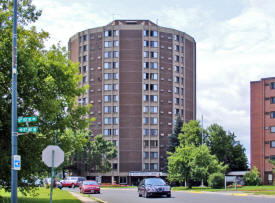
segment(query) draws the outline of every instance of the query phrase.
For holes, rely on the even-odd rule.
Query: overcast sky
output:
[[[162,26],[176,29],[185,32],[194,37],[197,43],[197,120],[203,115],[205,127],[213,123],[218,123],[227,131],[235,132],[237,138],[245,147],[249,160],[250,157],[250,81],[260,80],[262,78],[275,76],[275,0],[99,0],[49,0],[45,1],[33,0],[38,9],[42,9],[42,15],[35,24],[38,28],[49,32],[51,37],[47,44],[55,44],[59,42],[66,47],[70,37],[80,31],[99,26],[103,26],[109,23],[114,19],[148,19]]]

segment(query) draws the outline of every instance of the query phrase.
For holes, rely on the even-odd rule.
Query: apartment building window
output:
[[[272,88],[270,89],[275,89],[275,82],[271,82],[270,87]]]
[[[273,133],[275,133],[275,126],[271,126],[270,128],[270,132]]]
[[[87,51],[87,45],[84,45],[83,47],[83,51]]]
[[[150,57],[153,58],[158,58],[158,53],[156,52],[150,52]]]
[[[271,148],[275,148],[275,141],[270,141],[270,146]]]
[[[120,57],[119,56],[119,52],[118,51],[114,51],[113,53],[113,57],[116,58]]]
[[[180,46],[178,45],[174,45],[174,50],[178,52],[179,52],[180,48]]]
[[[118,124],[119,120],[118,117],[113,117],[113,124]]]
[[[180,72],[180,67],[178,66],[174,66],[174,71],[176,72]]]
[[[118,95],[113,95],[113,101],[116,102],[118,101]]]
[[[114,47],[118,47],[119,45],[119,41],[115,40],[114,42],[113,40],[113,45]]]
[[[83,41],[80,39],[82,39],[80,35],[79,38],[79,42]]]
[[[184,88],[181,88],[181,94],[184,95]]]
[[[113,30],[114,37],[115,36],[119,36],[119,30]]]
[[[184,85],[184,78],[181,78],[181,84]]]
[[[158,132],[158,130],[156,129],[150,129],[150,135],[153,136],[157,136]]]
[[[113,113],[118,113],[118,106],[113,106]]]
[[[104,73],[104,80],[111,80],[113,75],[111,74],[113,73]]]
[[[87,72],[87,66],[83,66],[82,68],[84,73]]]
[[[158,96],[156,95],[144,95],[144,101],[148,101],[146,102],[150,101],[153,102],[157,102],[158,100]]]
[[[153,147],[158,147],[158,141],[156,140],[150,140],[150,146]]]
[[[87,60],[87,55],[83,56],[83,62],[86,62]]]
[[[174,39],[175,41],[179,41],[180,38],[179,35],[174,35]]]
[[[151,125],[155,125],[159,122],[156,122],[159,120],[155,117],[145,117],[143,120],[143,124],[149,124],[150,123]]]
[[[158,47],[158,42],[156,41],[150,41],[150,46],[153,47]]]
[[[158,158],[158,153],[156,152],[150,152],[150,157],[151,159],[155,159]]]
[[[153,69],[157,69],[158,67],[158,63],[156,62],[151,62],[150,64],[150,68]]]
[[[275,104],[275,97],[271,97],[270,99],[270,103],[273,104]]]
[[[83,41],[86,41],[87,39],[87,35],[83,35]]]
[[[104,90],[107,91],[111,91],[112,89],[112,84],[104,84]]]
[[[112,31],[110,30],[108,30],[104,32],[104,36],[107,37],[111,37],[112,35]]]
[[[149,68],[149,62],[144,62],[143,68],[144,67],[145,68]]]
[[[104,106],[104,113],[108,114],[112,112],[112,106]]]
[[[179,83],[180,81],[180,77],[176,76],[175,78],[174,76],[174,81],[175,83]]]
[[[180,88],[179,87],[175,87],[174,90],[175,95],[176,94],[180,94],[179,93],[180,89],[179,91]]]
[[[180,99],[179,98],[175,98],[175,104],[179,105],[180,101]]]
[[[144,51],[144,58],[148,58],[149,56],[149,51]]]
[[[177,62],[179,62],[180,57],[177,55],[174,56],[174,61]]]
[[[144,35],[145,36],[149,36],[149,30],[145,30],[143,31]]]
[[[150,163],[150,170],[158,170],[158,164],[156,163]]]
[[[149,134],[149,129],[143,129],[143,134],[144,136],[148,136]]]
[[[112,86],[113,90],[118,90],[118,84],[113,84]]]
[[[149,163],[144,163],[144,167],[143,165],[144,170],[149,170]]]
[[[115,69],[119,67],[119,66],[118,62],[113,62],[113,69]]]
[[[144,159],[148,159],[149,157],[149,152],[144,152]]]
[[[158,80],[158,74],[156,73],[150,73],[150,79],[154,80]]]
[[[181,53],[184,53],[184,46],[182,46],[181,49]]]
[[[157,113],[158,111],[158,107],[156,106],[144,106],[144,113],[150,113],[148,112],[153,113]]]
[[[271,111],[273,112],[270,112],[270,118],[275,118],[275,111]]]
[[[144,140],[143,142],[143,146],[146,147],[150,146],[149,145],[149,140]]]
[[[83,76],[82,81],[84,83],[88,82],[87,81],[87,76]]]
[[[103,131],[103,135],[106,136],[110,136],[112,131],[111,129],[104,129]]]
[[[184,105],[184,99],[181,99],[181,105]]]
[[[112,96],[110,95],[104,95],[104,102],[111,102],[111,100]]]
[[[110,51],[106,51],[108,52],[104,52],[104,58],[111,58],[112,56],[112,52]]]
[[[119,169],[118,168],[118,164],[117,163],[113,163],[112,165],[112,169],[115,170]]]
[[[113,79],[117,80],[118,78],[118,73],[113,73]]]
[[[149,45],[149,41],[148,40],[144,40],[144,47],[148,47]]]
[[[112,41],[106,41],[105,40],[104,45],[105,48],[112,47]]]
[[[83,105],[85,105],[89,102],[87,102],[87,98],[83,98],[82,101],[83,101]]]
[[[181,67],[181,73],[184,74],[184,67]]]
[[[184,43],[184,38],[185,37],[181,36],[181,42]]]
[[[110,117],[105,117],[104,120],[104,124],[112,124],[112,118]]]
[[[174,109],[174,113],[175,115],[179,115],[180,111],[179,109]]]
[[[104,62],[104,69],[110,69],[111,67],[111,63],[109,62]]]
[[[181,57],[181,63],[184,63],[184,57]]]
[[[118,135],[118,129],[113,129],[113,135]]]
[[[275,155],[271,155],[270,158],[270,160],[275,160]]]

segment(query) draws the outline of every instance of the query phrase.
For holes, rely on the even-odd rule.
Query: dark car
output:
[[[171,188],[163,179],[159,178],[146,178],[141,181],[138,187],[138,193],[139,197],[143,196],[146,198],[150,197],[151,196],[157,195],[161,196],[162,195],[166,195],[167,197],[171,197]]]
[[[98,183],[96,182],[98,181],[91,180],[88,180],[84,181],[79,185],[80,193],[100,193],[100,187]]]

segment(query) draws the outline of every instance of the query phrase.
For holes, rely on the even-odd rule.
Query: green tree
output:
[[[220,162],[224,162],[223,163],[228,165],[228,171],[241,170],[247,170],[248,168],[247,162],[248,163],[244,148],[239,142],[235,140],[236,136],[232,133],[230,132],[227,134],[222,127],[217,124],[211,124],[207,129],[206,143],[209,148],[211,152],[211,154],[215,154]]]
[[[193,144],[196,146],[198,146],[202,144],[201,128],[199,123],[200,122],[195,120],[191,120],[187,123],[184,123],[181,130],[182,134],[181,132],[178,137],[179,141],[180,144],[184,145],[189,144]]]
[[[197,147],[193,144],[189,145],[181,145],[177,147],[175,153],[170,153],[168,160],[168,180],[172,182],[178,182],[183,183],[185,179],[190,189],[193,181],[198,181],[202,179],[207,180],[208,176],[213,173],[219,172],[224,173],[227,166],[223,166],[221,162],[220,164],[215,156],[216,155],[211,155],[209,150],[206,145],[201,145]]]
[[[44,174],[49,169],[41,162],[41,155],[42,151],[47,145],[55,143],[55,133],[58,128],[57,142],[67,151],[66,144],[71,137],[65,133],[65,129],[70,129],[75,132],[78,130],[87,128],[91,120],[87,118],[90,106],[78,106],[76,103],[76,97],[84,93],[87,87],[79,88],[78,84],[82,76],[78,74],[78,65],[68,60],[68,55],[65,49],[58,46],[54,46],[49,50],[45,50],[44,43],[49,34],[43,31],[39,32],[33,27],[27,29],[25,27],[36,20],[41,15],[41,11],[37,11],[30,0],[21,0],[18,3],[18,47],[18,115],[23,116],[38,115],[38,121],[34,124],[38,126],[39,134],[27,134],[18,136],[18,154],[21,155],[22,163],[21,169],[18,174],[19,186],[27,186],[20,180],[28,179],[29,183],[33,183],[36,177]],[[0,185],[6,189],[10,188],[11,127],[11,68],[12,22],[12,2],[9,0],[0,0],[0,99],[0,151],[1,155],[0,160]],[[75,145],[75,142],[69,142],[68,150],[71,150],[71,146]]]
[[[176,125],[175,125],[173,133],[169,138],[169,143],[167,149],[168,152],[175,152],[175,149],[178,145],[179,147],[179,142],[178,135],[180,134],[183,124],[183,120],[178,116],[176,121]]]
[[[256,169],[258,168],[254,166],[251,171],[245,174],[243,178],[245,182],[246,185],[259,185],[261,184],[261,180],[258,169]]]

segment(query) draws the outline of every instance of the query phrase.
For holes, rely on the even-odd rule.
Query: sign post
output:
[[[63,150],[59,147],[55,145],[49,145],[43,150],[42,155],[42,160],[47,166],[52,168],[51,185],[50,199],[50,203],[52,203],[53,184],[53,180],[55,175],[55,167],[58,167],[62,162],[63,164],[64,158],[64,154]]]

